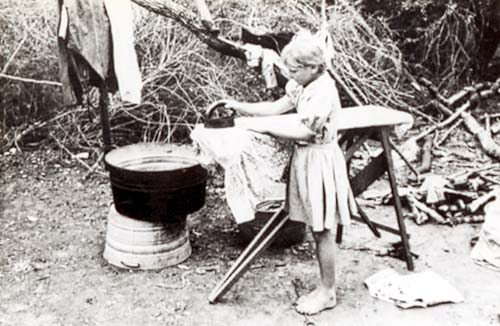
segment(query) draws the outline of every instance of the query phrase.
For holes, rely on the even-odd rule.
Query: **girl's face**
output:
[[[319,71],[319,67],[313,66],[305,65],[307,66],[286,64],[289,72],[290,78],[294,80],[299,84],[303,86],[307,85],[317,77]]]

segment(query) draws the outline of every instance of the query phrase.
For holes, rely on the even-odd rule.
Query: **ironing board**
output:
[[[370,229],[376,236],[380,237],[379,229],[400,236],[405,259],[408,270],[414,270],[414,266],[408,236],[403,218],[401,201],[398,194],[391,145],[389,139],[389,135],[395,127],[410,126],[413,122],[412,116],[407,113],[378,106],[369,105],[342,109],[341,113],[336,118],[338,130],[342,135],[338,142],[345,146],[345,158],[348,163],[356,151],[369,139],[377,140],[383,151],[363,169],[350,179],[352,189],[355,197],[360,194],[385,173],[387,173],[393,197],[393,204],[395,209],[397,224],[397,228],[371,221],[360,208],[360,218],[352,217],[367,224]],[[210,303],[214,303],[229,290],[234,283],[247,271],[251,264],[270,244],[278,232],[288,219],[288,215],[281,206],[240,255],[213,290],[208,298]],[[277,119],[296,119],[293,114],[279,117],[260,117],[244,118],[253,123],[263,124],[268,123],[274,124]],[[337,231],[337,243],[341,243],[343,228],[339,224]]]

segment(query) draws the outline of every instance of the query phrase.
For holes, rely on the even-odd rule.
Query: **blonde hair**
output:
[[[325,69],[326,65],[324,49],[324,46],[320,40],[308,30],[302,30],[296,34],[288,44],[284,48],[281,55],[283,62],[288,65],[295,66],[315,66],[319,67],[321,71]]]

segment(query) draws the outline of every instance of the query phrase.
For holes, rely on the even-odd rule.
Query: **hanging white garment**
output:
[[[114,68],[122,101],[129,102],[135,104],[140,104],[141,100],[142,82],[137,57],[134,46],[133,15],[131,3],[129,0],[104,0],[105,7],[110,21],[112,38]]]

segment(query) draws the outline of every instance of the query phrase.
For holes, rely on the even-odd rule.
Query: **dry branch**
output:
[[[245,53],[243,48],[238,44],[222,37],[212,29],[207,28],[207,24],[203,24],[203,22],[188,9],[171,1],[153,0],[132,0],[133,2],[142,7],[155,13],[174,20],[189,30],[203,42],[215,50],[224,54],[245,60]]]
[[[97,168],[103,159],[104,155],[104,153],[102,152],[94,163],[83,177],[82,179],[85,180],[89,178],[92,173],[94,173]]]
[[[436,147],[440,147],[446,140],[451,133],[461,124],[462,124],[463,120],[462,119],[458,121],[445,131],[444,135],[435,143]]]
[[[4,78],[16,81],[23,82],[38,84],[54,86],[61,87],[62,83],[58,82],[43,80],[39,80],[28,78],[21,77],[9,75],[8,74],[0,73],[0,78]]]
[[[471,108],[469,103],[466,103],[457,109],[453,115],[449,117],[445,120],[429,128],[422,132],[418,135],[411,138],[415,141],[417,141],[421,139],[434,132],[435,130],[444,128],[445,127],[454,122],[461,114],[462,113]]]
[[[445,224],[445,219],[437,212],[433,209],[424,204],[419,201],[413,196],[407,193],[406,197],[409,202],[411,202],[411,206],[412,205],[422,212],[426,214],[431,218],[437,222],[441,224]]]
[[[458,117],[462,119],[469,132],[476,137],[485,153],[495,159],[500,160],[500,147],[492,138],[490,133],[482,127],[472,115],[465,110],[476,108],[481,100],[490,98],[494,96],[498,96],[500,84],[500,78],[494,83],[480,83],[472,87],[469,87],[451,96],[447,99],[438,92],[437,88],[424,78],[419,81],[426,86],[430,94],[436,98],[439,102],[438,107],[441,107],[443,112],[449,115],[447,119],[439,124],[428,129],[416,137],[417,140],[424,137],[432,132],[449,124]],[[452,106],[461,101],[465,100],[468,97],[465,103],[452,114]]]
[[[474,200],[473,202],[469,203],[468,208],[469,212],[474,213],[488,202],[494,198],[498,195],[498,190],[494,190]]]
[[[500,161],[500,146],[492,139],[491,134],[481,127],[474,117],[469,113],[463,111],[462,115],[465,125],[471,133],[476,137],[485,153],[490,156]]]
[[[92,169],[89,165],[84,162],[73,153],[65,146],[55,137],[52,135],[50,135],[51,137],[61,149],[67,153],[71,158],[76,160],[83,166],[88,170],[90,170]]]
[[[498,163],[494,163],[489,165],[480,167],[481,168],[472,169],[468,171],[462,171],[449,176],[447,179],[452,180],[452,181],[459,178],[463,179],[464,178],[466,179],[475,174],[477,174],[483,171],[487,171],[492,169],[499,168],[500,166]]]

